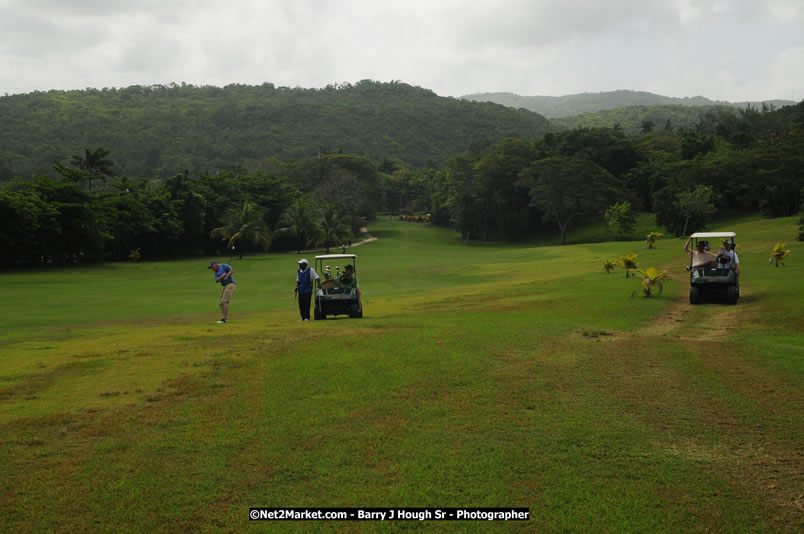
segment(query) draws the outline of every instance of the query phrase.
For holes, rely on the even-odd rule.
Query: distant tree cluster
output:
[[[240,256],[246,251],[313,246],[329,247],[354,236],[366,219],[374,219],[384,200],[384,183],[375,165],[366,159],[353,156],[325,156],[319,159],[301,160],[282,165],[270,173],[235,171],[212,174],[201,172],[191,175],[185,171],[163,181],[109,176],[112,165],[108,151],[102,148],[86,151],[86,156],[103,155],[105,173],[75,159],[75,166],[56,165],[57,177],[41,176],[29,181],[10,182],[0,188],[0,209],[4,222],[0,229],[1,265],[65,264],[109,260],[132,260],[228,253]],[[92,184],[101,178],[109,183],[100,187]]]
[[[693,113],[690,117],[696,117],[695,110],[718,108],[729,110],[743,109],[749,107],[779,108],[796,103],[784,100],[774,100],[759,102],[742,102],[732,103],[721,101],[714,101],[700,96],[680,98],[669,97],[641,91],[619,90],[591,93],[585,93],[555,97],[551,96],[521,96],[510,93],[488,93],[462,96],[462,98],[475,101],[488,101],[515,108],[523,108],[540,114],[571,129],[582,127],[613,127],[617,120],[606,125],[599,122],[586,122],[587,119],[596,117],[600,120],[621,113],[623,117],[637,110],[652,112],[656,110],[677,110],[682,112],[686,109]],[[665,120],[656,121],[656,125],[665,124]]]
[[[449,160],[442,169],[396,170],[388,186],[391,209],[409,209],[432,213],[434,224],[453,225],[465,239],[519,239],[545,229],[542,224],[552,224],[560,233],[562,244],[571,225],[590,217],[602,220],[605,214],[616,233],[627,233],[632,224],[626,205],[635,210],[655,212],[657,222],[676,236],[701,230],[715,210],[761,210],[767,217],[789,216],[799,212],[804,181],[804,102],[782,109],[708,115],[692,129],[653,129],[640,135],[628,136],[619,128],[585,128],[546,134],[536,142],[510,138],[495,144],[476,145],[466,154]]]

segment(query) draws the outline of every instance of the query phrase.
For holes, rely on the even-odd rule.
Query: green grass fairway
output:
[[[238,285],[227,325],[217,325],[219,290],[206,267],[209,259],[5,273],[0,329],[0,532],[310,531],[321,527],[338,532],[401,530],[420,527],[416,522],[250,523],[248,507],[529,507],[532,520],[496,526],[517,532],[736,532],[801,531],[804,505],[804,246],[796,241],[796,218],[728,221],[739,236],[743,297],[737,306],[715,303],[689,306],[682,240],[663,238],[655,251],[644,249],[641,241],[559,246],[485,244],[465,246],[454,232],[413,223],[379,221],[370,228],[378,240],[355,248],[366,318],[299,322],[293,295],[297,254],[271,254],[232,260]],[[673,278],[657,298],[642,298],[638,279],[626,278],[621,267],[607,275],[602,262],[632,252],[639,254],[640,266],[667,268]],[[490,526],[482,522],[427,522],[430,530],[488,531]],[[785,268],[768,265],[769,251],[778,239],[793,249]]]

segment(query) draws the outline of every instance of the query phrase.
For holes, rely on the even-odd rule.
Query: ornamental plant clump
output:
[[[667,273],[667,271],[660,271],[653,267],[644,270],[639,268],[635,271],[642,276],[642,286],[645,297],[651,297],[654,286],[659,286],[659,294],[661,294],[663,289],[662,281],[672,280]]]
[[[646,244],[648,249],[652,249],[655,248],[656,243],[660,237],[664,235],[664,234],[657,232],[650,232],[646,237]]]
[[[784,249],[786,243],[777,242],[773,248],[771,252],[771,258],[769,259],[769,263],[775,262],[775,266],[778,267],[780,263],[784,266],[784,262],[782,260],[790,253],[790,249]]]
[[[607,274],[610,274],[610,271],[614,269],[619,262],[620,261],[616,258],[612,258],[604,262],[603,267]]]
[[[623,256],[619,259],[619,263],[626,269],[626,277],[629,277],[629,271],[637,269],[638,267],[637,259],[638,255],[633,253]]]

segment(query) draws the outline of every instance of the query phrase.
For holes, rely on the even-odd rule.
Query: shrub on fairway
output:
[[[626,277],[629,277],[630,270],[638,269],[637,259],[638,255],[634,253],[630,253],[630,254],[623,256],[619,259],[619,263],[623,265],[626,270]]]
[[[654,285],[658,285],[659,289],[659,293],[660,295],[663,289],[662,281],[671,280],[666,271],[660,271],[653,267],[651,267],[644,270],[639,268],[635,271],[642,276],[642,284],[644,295],[651,298]]]
[[[646,237],[646,242],[647,248],[651,249],[655,248],[656,243],[660,237],[664,235],[664,234],[657,232],[650,232]]]
[[[768,262],[770,263],[775,261],[775,265],[777,268],[780,262],[784,267],[784,263],[782,260],[790,253],[790,249],[785,249],[785,243],[777,242],[773,248],[771,252],[771,257]]]

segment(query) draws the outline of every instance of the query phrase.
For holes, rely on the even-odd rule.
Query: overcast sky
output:
[[[363,80],[400,81],[430,89],[445,97],[482,92],[511,92],[523,95],[561,95],[622,89],[642,90],[675,97],[700,95],[721,100],[804,99],[804,0],[286,0],[0,0],[0,95],[52,89],[77,89],[177,83],[221,86],[233,83],[310,87]]]

